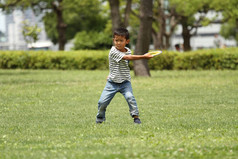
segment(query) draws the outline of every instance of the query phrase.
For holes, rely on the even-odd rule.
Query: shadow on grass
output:
[[[37,72],[36,71],[26,70],[0,70],[0,76],[11,76],[22,75],[37,74]]]

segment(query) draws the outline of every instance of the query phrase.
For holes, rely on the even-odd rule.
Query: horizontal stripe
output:
[[[131,55],[131,51],[130,49],[126,47],[127,52],[122,52],[118,50],[113,46],[112,47],[109,53],[109,79],[114,82],[117,83],[121,83],[127,80],[128,81],[132,80],[131,79],[130,74],[130,70],[128,60],[123,60],[124,55]]]

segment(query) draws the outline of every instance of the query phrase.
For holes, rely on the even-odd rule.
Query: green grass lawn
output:
[[[107,121],[103,124],[95,125],[95,118],[97,111],[97,103],[106,82],[108,71],[68,71],[46,70],[0,70],[0,159],[12,158],[27,159],[61,159],[65,158],[72,159],[98,159],[102,158],[110,159],[123,158],[127,159],[178,158],[230,158],[238,158],[238,71],[151,71],[152,78],[142,78],[134,77],[132,71],[132,87],[139,107],[142,123],[141,125],[134,125],[127,104],[122,94],[117,94],[107,109]]]

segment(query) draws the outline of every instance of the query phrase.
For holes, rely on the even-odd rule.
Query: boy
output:
[[[96,118],[96,123],[101,123],[106,120],[105,115],[106,109],[110,102],[117,92],[120,92],[125,98],[128,104],[129,108],[130,114],[134,119],[134,123],[138,124],[142,123],[141,122],[139,118],[139,113],[136,101],[132,91],[131,83],[130,70],[128,65],[129,61],[127,60],[151,59],[153,56],[149,54],[141,55],[131,55],[131,51],[129,48],[125,47],[130,42],[129,37],[129,33],[127,29],[123,28],[119,28],[114,31],[113,40],[114,45],[111,49],[109,53],[109,74],[106,85],[104,89],[98,102],[98,112]]]

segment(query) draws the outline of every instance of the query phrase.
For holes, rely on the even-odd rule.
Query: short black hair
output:
[[[129,31],[125,28],[119,28],[115,30],[113,36],[114,37],[116,35],[120,36],[124,36],[126,39],[127,41],[129,38]]]
[[[176,49],[177,48],[180,48],[180,45],[179,44],[175,44]]]

